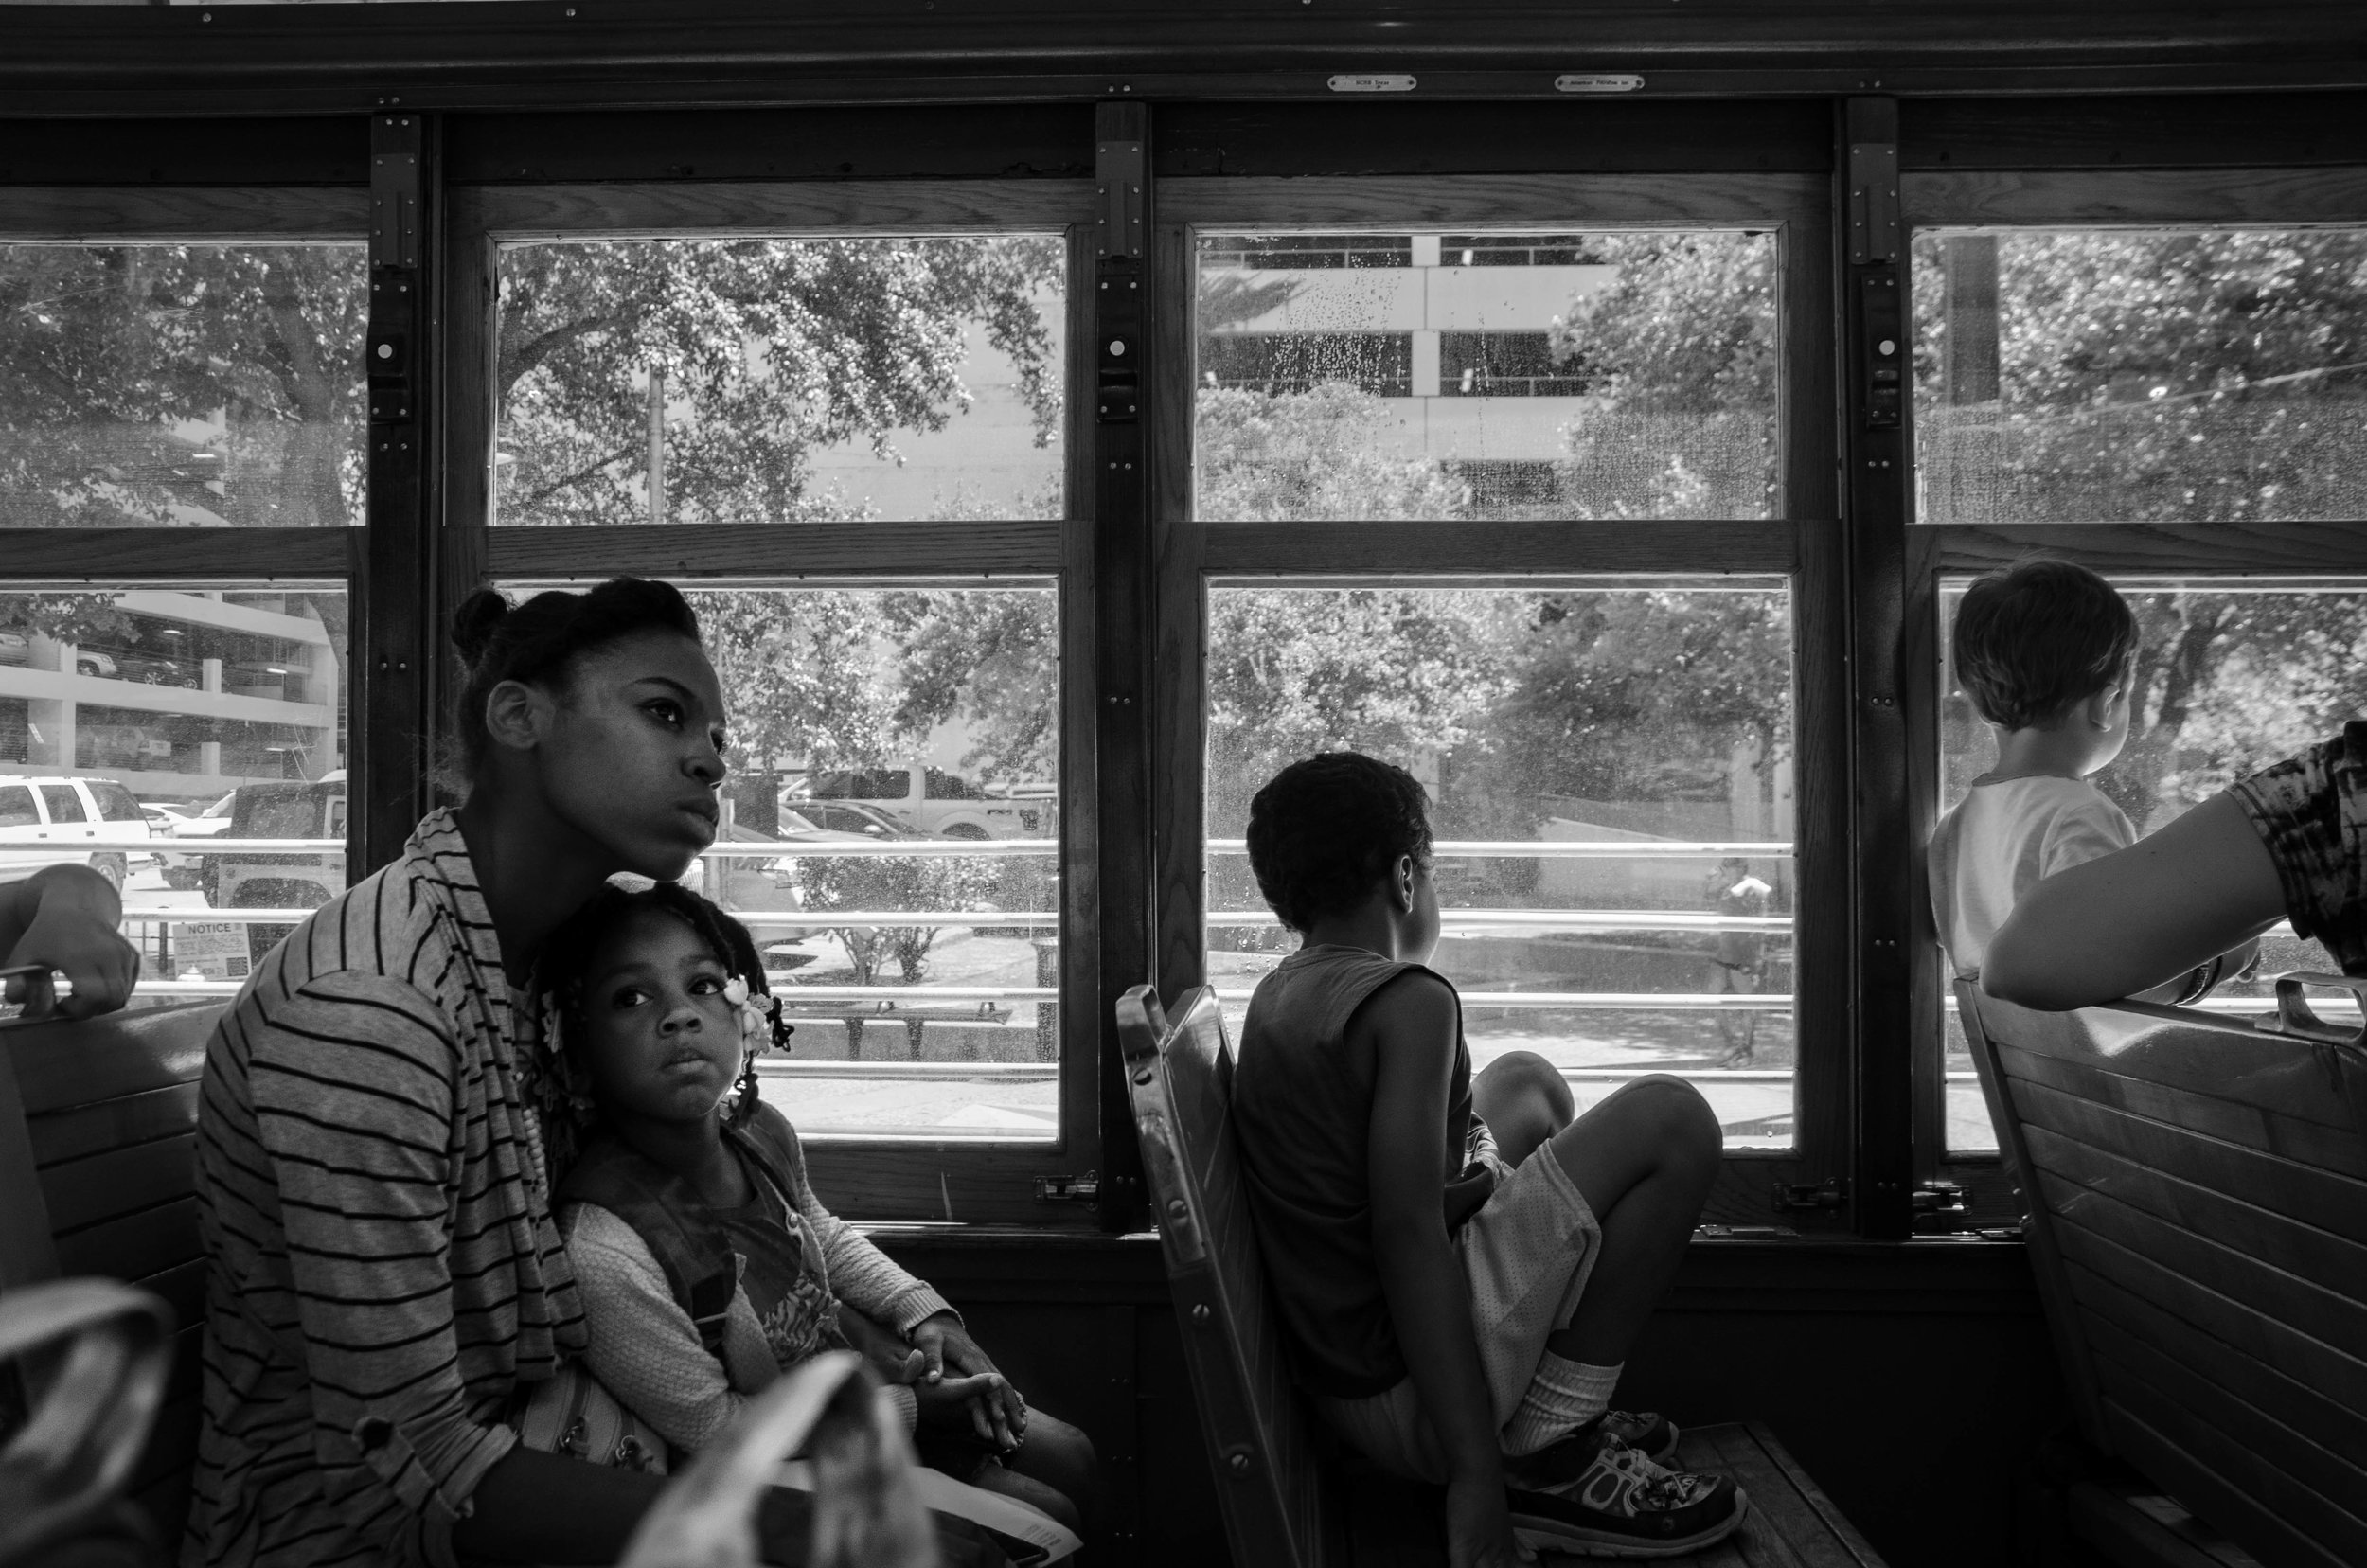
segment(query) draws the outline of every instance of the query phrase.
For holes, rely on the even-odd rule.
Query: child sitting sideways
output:
[[[1940,940],[1958,976],[1979,981],[1990,943],[2021,899],[2047,877],[2132,845],[2138,835],[2126,815],[2089,780],[2119,756],[2128,736],[2138,633],[2133,613],[2109,583],[2087,568],[2066,561],[2035,558],[1974,580],[1959,603],[1951,645],[1958,682],[1996,736],[1997,760],[1943,817],[1926,848],[1930,888]],[[2212,958],[2142,997],[2147,1001],[2193,1003],[2251,960],[2251,950],[2239,949]]]
[[[1080,1431],[1026,1405],[941,1297],[824,1207],[809,1185],[800,1143],[789,1121],[758,1096],[755,1057],[786,1038],[746,928],[700,895],[663,882],[637,892],[608,886],[552,936],[539,985],[561,1019],[555,1060],[575,1111],[578,1149],[558,1186],[554,1205],[578,1281],[588,1328],[587,1365],[603,1387],[678,1452],[693,1453],[720,1434],[748,1398],[823,1348],[851,1346],[874,1361],[909,1422],[923,1462],[971,1485],[1032,1505],[1077,1531],[1095,1491],[1094,1448]]]
[[[1261,981],[1248,1008],[1231,1108],[1258,1240],[1297,1377],[1325,1422],[1384,1472],[1445,1484],[1448,1548],[1452,1568],[1526,1560],[1532,1548],[1602,1555],[1667,1556],[1718,1541],[1743,1519],[1747,1501],[1730,1479],[1664,1469],[1678,1436],[1666,1420],[1607,1409],[1625,1358],[1682,1259],[1722,1153],[1720,1127],[1697,1091],[1674,1077],[1636,1079],[1574,1121],[1568,1086],[1541,1057],[1508,1052],[1473,1078],[1455,989],[1428,966],[1441,932],[1424,789],[1402,769],[1355,753],[1326,753],[1286,767],[1253,799],[1247,846],[1261,893],[1303,944]]]

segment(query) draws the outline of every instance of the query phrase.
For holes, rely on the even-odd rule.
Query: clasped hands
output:
[[[950,1310],[934,1314],[912,1327],[908,1340],[850,1308],[841,1306],[840,1332],[887,1383],[911,1387],[917,1404],[917,1421],[920,1431],[950,1435],[967,1432],[1006,1454],[1017,1450],[1024,1440],[1027,1418],[1026,1402]]]

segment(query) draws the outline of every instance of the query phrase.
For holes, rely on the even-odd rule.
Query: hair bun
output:
[[[466,661],[473,665],[481,658],[502,622],[511,610],[510,602],[499,592],[490,588],[479,588],[459,605],[454,615],[451,634],[453,644]]]

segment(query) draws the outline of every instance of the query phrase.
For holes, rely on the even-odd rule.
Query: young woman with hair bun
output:
[[[201,1089],[199,1200],[209,1269],[200,1450],[187,1564],[446,1566],[466,1559],[587,1563],[614,1559],[662,1480],[523,1448],[508,1419],[521,1393],[584,1351],[586,1332],[576,1283],[553,1221],[551,1151],[544,1146],[544,1021],[532,1002],[533,967],[548,936],[615,873],[678,879],[716,835],[726,737],[722,697],[689,605],[667,583],[616,578],[583,593],[544,592],[514,607],[490,590],[474,594],[455,614],[452,638],[466,668],[454,722],[465,802],[428,812],[397,860],[314,913],[257,970],[211,1038]],[[773,1492],[758,1526],[769,1561],[800,1561],[809,1512],[795,1493]],[[1000,1560],[974,1537],[939,1531],[948,1561]]]

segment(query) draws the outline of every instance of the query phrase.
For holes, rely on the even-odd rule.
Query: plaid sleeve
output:
[[[2337,737],[2236,783],[2231,790],[2267,848],[2279,877],[2287,912],[2297,934],[2319,939],[2349,972],[2367,968],[2367,882],[2362,879],[2362,834],[2367,832],[2367,722],[2353,722]]]

